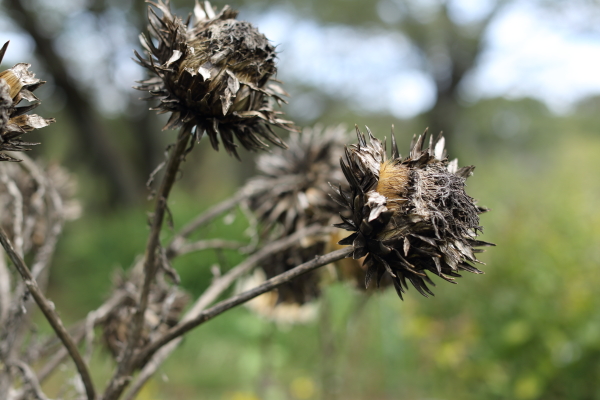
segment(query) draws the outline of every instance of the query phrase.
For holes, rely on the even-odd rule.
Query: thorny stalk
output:
[[[22,278],[29,291],[52,327],[68,351],[75,364],[84,385],[88,400],[95,400],[95,390],[86,364],[82,358],[73,339],[66,330],[52,303],[45,298],[36,281],[22,259],[15,251],[4,231],[0,227],[0,241],[12,262]]]
[[[144,274],[144,280],[138,305],[132,321],[132,326],[129,338],[116,371],[106,388],[103,399],[110,400],[118,398],[129,380],[134,367],[132,361],[144,323],[144,315],[148,305],[148,299],[151,284],[155,276],[159,259],[157,254],[160,243],[160,234],[167,209],[167,200],[178,173],[179,167],[185,156],[192,131],[187,127],[183,127],[180,131],[174,148],[170,154],[165,173],[156,197],[156,203],[150,232],[145,251]]]

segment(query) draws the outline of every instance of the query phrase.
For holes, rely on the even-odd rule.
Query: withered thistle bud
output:
[[[33,73],[29,71],[30,64],[20,63],[10,69],[0,72],[0,161],[20,161],[4,153],[4,151],[24,151],[29,150],[28,146],[37,144],[23,141],[20,136],[27,132],[44,127],[55,121],[54,119],[46,119],[34,114],[26,114],[39,105],[40,101],[32,92],[46,82],[37,79]],[[0,63],[7,49],[9,42],[6,42],[0,50]],[[33,104],[28,106],[16,107],[24,99]]]
[[[157,337],[165,333],[168,329],[177,324],[183,311],[189,300],[189,296],[177,288],[166,283],[162,275],[152,284],[149,299],[148,307],[144,315],[144,323],[141,334],[139,346],[144,346]],[[139,271],[134,268],[128,279],[120,272],[115,277],[115,295],[120,294],[122,298],[120,302],[111,310],[102,324],[104,343],[115,358],[119,357],[127,342],[136,308],[138,292],[141,278]]]
[[[289,137],[289,150],[276,149],[270,154],[262,154],[257,162],[260,175],[252,179],[249,184],[270,189],[250,198],[250,207],[255,213],[263,226],[263,235],[270,241],[289,235],[303,228],[316,224],[329,227],[342,209],[331,199],[329,182],[340,184],[344,179],[338,164],[347,136],[347,130],[341,126],[325,128],[318,126],[312,128],[306,128],[300,133],[293,132]],[[282,307],[289,311],[291,305],[300,305],[313,301],[321,295],[320,283],[323,270],[318,270],[301,276],[281,286],[269,296],[264,296],[263,300],[256,302],[254,309],[261,314],[273,317],[279,315],[279,311],[266,309],[261,312],[256,307]],[[308,237],[288,249],[273,255],[262,263],[261,268],[268,279],[325,253],[331,240],[327,233]],[[300,318],[304,312],[294,313]],[[267,297],[272,300],[265,301]]]
[[[476,205],[474,199],[467,195],[464,188],[466,179],[472,174],[473,166],[458,168],[457,160],[447,161],[444,146],[444,139],[441,135],[434,142],[430,136],[429,146],[424,147],[426,132],[412,143],[409,155],[404,158],[400,157],[393,133],[391,159],[387,158],[385,144],[374,137],[368,129],[370,145],[357,127],[358,144],[346,148],[345,156],[341,161],[342,169],[350,186],[350,190],[338,189],[337,201],[351,212],[349,218],[342,217],[343,222],[335,226],[354,232],[339,243],[354,246],[353,259],[365,257],[364,264],[367,270],[365,281],[366,287],[374,277],[378,284],[386,272],[391,276],[395,288],[400,298],[407,287],[406,279],[424,296],[433,295],[427,284],[435,285],[427,274],[429,272],[451,283],[461,270],[479,274],[483,273],[471,264],[479,262],[474,254],[482,251],[476,247],[493,245],[476,239],[482,228],[479,224],[479,214],[488,210]]]
[[[171,13],[168,3],[160,0],[153,6],[162,12],[162,17],[158,16],[153,7],[149,9],[149,31],[156,45],[142,34],[141,41],[147,53],[147,59],[136,53],[138,63],[149,70],[155,76],[141,83],[137,89],[147,91],[153,95],[148,99],[158,99],[161,103],[154,109],[161,113],[171,113],[170,119],[163,129],[194,128],[198,140],[206,131],[214,149],[218,151],[219,137],[228,153],[237,156],[234,135],[245,149],[254,150],[267,148],[266,140],[280,147],[286,147],[273,131],[271,125],[294,131],[292,122],[280,118],[281,112],[273,110],[273,102],[281,103],[286,92],[271,79],[276,72],[275,60],[276,54],[275,49],[261,33],[249,23],[236,20],[238,12],[225,6],[217,15],[208,1],[194,7],[192,23],[189,18],[185,21]]]
[[[270,188],[251,198],[250,206],[267,230],[279,225],[283,230],[283,234],[287,235],[314,223],[329,224],[330,219],[340,213],[340,208],[330,197],[330,183],[338,184],[344,182],[344,177],[339,167],[339,159],[342,154],[347,132],[342,126],[324,128],[317,126],[313,128],[304,128],[302,133],[291,132],[288,142],[289,150],[274,149],[272,153],[261,155],[256,162],[260,175],[252,179],[248,184]]]

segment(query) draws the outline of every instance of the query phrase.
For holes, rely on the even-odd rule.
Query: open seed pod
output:
[[[476,239],[482,228],[479,224],[479,214],[488,210],[476,205],[475,200],[465,193],[465,181],[472,173],[474,166],[458,168],[457,160],[447,161],[444,146],[444,139],[441,135],[434,141],[430,138],[429,145],[425,146],[426,133],[413,140],[409,155],[404,158],[400,157],[393,133],[391,159],[387,157],[385,144],[375,138],[368,129],[370,145],[357,127],[358,144],[346,148],[345,156],[341,161],[342,170],[350,186],[349,190],[339,187],[335,197],[339,204],[351,212],[349,217],[342,216],[343,222],[335,226],[354,232],[338,243],[354,246],[353,259],[365,257],[364,264],[366,269],[365,286],[373,279],[378,283],[386,272],[390,276],[400,298],[407,287],[406,279],[424,296],[433,295],[426,284],[435,285],[426,273],[430,272],[453,284],[460,271],[483,273],[472,264],[479,263],[474,253],[480,252],[479,247],[493,245]]]
[[[39,100],[32,92],[46,82],[37,79],[33,73],[28,70],[31,64],[20,63],[9,69],[0,72],[0,161],[20,161],[6,154],[5,151],[25,151],[30,149],[27,147],[37,143],[30,143],[22,140],[21,135],[32,130],[42,128],[56,121],[52,118],[46,119],[34,114],[27,113],[41,104]],[[7,49],[9,42],[6,42],[0,50],[0,63]],[[17,107],[23,99],[33,104],[26,106]]]
[[[161,103],[154,109],[161,113],[172,113],[164,129],[173,129],[177,128],[194,129],[198,140],[206,131],[214,148],[218,150],[219,136],[227,152],[237,157],[235,136],[245,149],[254,150],[268,148],[266,141],[281,147],[286,146],[272,130],[272,126],[294,131],[292,122],[282,119],[279,112],[273,109],[274,103],[284,102],[283,96],[288,94],[272,79],[276,72],[275,60],[276,52],[265,36],[249,23],[236,20],[238,12],[226,6],[217,14],[209,2],[196,3],[192,18],[185,21],[171,13],[168,3],[158,0],[149,10],[149,33],[156,43],[142,34],[141,41],[147,53],[146,58],[136,52],[137,62],[151,72],[154,77],[140,82],[139,90],[148,91],[152,96],[148,99],[157,99]],[[163,15],[158,17],[155,8]]]

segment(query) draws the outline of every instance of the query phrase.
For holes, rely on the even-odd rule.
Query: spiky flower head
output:
[[[155,76],[142,82],[138,89],[150,92],[161,103],[154,109],[161,113],[171,113],[170,119],[163,129],[194,128],[198,140],[206,131],[214,149],[218,151],[219,135],[227,152],[237,157],[234,135],[244,148],[251,150],[268,148],[266,140],[280,147],[286,146],[272,130],[272,125],[294,131],[292,122],[282,119],[279,112],[273,109],[273,102],[281,103],[286,92],[271,79],[276,72],[275,60],[276,52],[265,36],[249,23],[236,20],[238,12],[226,6],[217,14],[209,2],[196,3],[192,22],[190,17],[185,21],[171,13],[169,3],[158,0],[153,6],[162,12],[162,17],[158,16],[153,7],[149,7],[149,31],[156,44],[142,34],[141,41],[147,53],[147,59],[136,53],[138,63],[149,70]]]
[[[339,167],[339,159],[343,152],[344,144],[347,137],[347,130],[341,126],[327,127],[316,126],[312,128],[304,128],[302,133],[293,132],[289,135],[289,150],[275,149],[272,153],[261,155],[256,162],[260,175],[249,182],[251,186],[269,188],[251,198],[251,207],[265,227],[269,229],[278,226],[283,230],[283,234],[287,235],[314,223],[328,224],[329,220],[340,212],[340,208],[330,197],[330,183],[338,184],[344,181],[344,177]]]
[[[46,119],[34,114],[26,114],[39,105],[40,101],[32,92],[46,82],[36,78],[34,74],[29,71],[30,64],[20,63],[9,69],[0,72],[0,161],[20,161],[4,153],[4,151],[23,151],[30,150],[27,146],[38,144],[23,141],[20,136],[32,130],[42,128],[55,121],[54,119]],[[0,50],[0,64],[9,45],[7,41]],[[32,104],[28,106],[17,107],[22,100],[26,100]]]
[[[328,196],[331,190],[329,183],[341,184],[344,178],[338,164],[348,135],[347,131],[342,125],[325,128],[316,126],[312,128],[306,128],[300,133],[290,133],[289,150],[275,149],[271,154],[262,154],[256,162],[260,175],[249,182],[249,187],[267,188],[250,198],[250,206],[263,226],[263,235],[270,241],[289,235],[311,225],[330,226],[341,210],[340,206]],[[267,279],[282,273],[319,255],[324,254],[330,241],[328,233],[305,238],[296,245],[274,255],[263,262],[261,267]],[[323,271],[320,270],[305,274],[279,287],[276,292],[276,301],[263,303],[286,307],[291,304],[304,304],[318,298],[321,292],[319,285]],[[278,315],[274,312],[269,314]]]
[[[475,200],[465,193],[465,181],[472,173],[474,166],[458,168],[457,160],[448,161],[444,147],[444,139],[441,134],[434,142],[430,136],[428,147],[424,146],[426,132],[412,142],[409,156],[402,158],[399,153],[393,133],[391,159],[387,157],[385,144],[375,138],[367,128],[370,145],[357,127],[358,144],[346,148],[345,156],[341,161],[342,170],[350,186],[350,190],[338,189],[337,201],[351,212],[349,218],[342,216],[343,222],[335,226],[354,232],[339,243],[354,246],[353,259],[365,257],[364,264],[367,270],[365,281],[366,287],[374,277],[378,283],[387,271],[400,298],[407,287],[406,279],[424,296],[433,295],[427,284],[435,285],[426,273],[430,272],[453,284],[460,271],[483,273],[472,264],[479,262],[474,254],[482,251],[476,248],[492,244],[475,239],[483,228],[479,224],[479,214],[488,210],[476,205]]]

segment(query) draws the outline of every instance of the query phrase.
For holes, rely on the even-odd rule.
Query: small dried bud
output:
[[[271,79],[276,72],[275,61],[275,49],[261,33],[249,23],[236,20],[237,12],[226,6],[217,15],[209,2],[196,3],[191,23],[171,14],[169,5],[160,0],[152,4],[164,14],[160,18],[153,9],[149,8],[149,30],[157,45],[143,35],[140,40],[147,53],[147,59],[136,53],[138,63],[153,73],[155,77],[142,81],[137,89],[150,92],[160,103],[155,109],[160,113],[171,112],[171,117],[163,129],[172,129],[183,127],[190,130],[195,127],[198,140],[206,131],[214,148],[218,151],[219,135],[227,152],[237,157],[234,135],[246,149],[255,150],[268,147],[263,138],[280,147],[286,146],[274,133],[271,125],[293,131],[293,123],[278,117],[282,113],[273,110],[273,101],[281,103],[286,92]]]
[[[367,287],[374,276],[378,284],[386,271],[391,277],[400,299],[406,287],[406,278],[424,296],[433,295],[426,283],[436,286],[427,275],[428,271],[452,283],[460,270],[483,273],[471,264],[479,262],[474,254],[482,251],[474,248],[493,244],[475,240],[482,229],[479,225],[479,214],[488,210],[476,205],[474,200],[466,194],[464,188],[466,179],[472,174],[473,166],[458,169],[456,160],[448,162],[445,154],[444,139],[441,135],[434,143],[431,139],[428,148],[423,148],[426,132],[412,144],[409,156],[403,159],[400,155],[392,133],[392,159],[387,158],[385,146],[369,132],[370,145],[357,127],[358,144],[346,148],[345,158],[341,160],[342,169],[350,185],[350,190],[338,189],[337,201],[351,212],[349,218],[342,217],[343,222],[335,226],[355,232],[338,243],[354,246],[353,259],[365,257],[364,264],[367,270],[365,281]]]
[[[30,150],[26,147],[37,144],[23,141],[20,136],[27,132],[44,127],[55,121],[54,119],[45,119],[37,115],[27,113],[39,105],[40,101],[32,92],[46,82],[37,79],[33,73],[29,71],[30,64],[20,63],[10,69],[0,72],[0,161],[20,161],[2,152],[6,151],[23,151]],[[0,50],[0,63],[3,58],[9,43],[7,41]],[[34,104],[28,106],[16,107],[24,99]]]
[[[157,337],[163,334],[171,327],[177,324],[183,310],[189,301],[189,296],[175,287],[168,285],[162,277],[152,284],[149,299],[148,307],[144,315],[144,322],[139,345],[144,346]],[[109,313],[102,325],[104,342],[112,354],[117,359],[127,343],[131,327],[132,320],[137,302],[138,288],[141,283],[141,277],[135,268],[128,279],[122,274],[117,274],[115,278],[115,292],[123,295],[121,300]]]
[[[288,142],[290,146],[288,150],[275,149],[272,154],[264,154],[257,160],[258,170],[262,174],[251,180],[248,185],[269,188],[250,199],[250,207],[263,225],[263,235],[270,241],[289,235],[303,228],[316,224],[328,226],[342,209],[328,196],[331,190],[329,182],[340,184],[344,179],[338,165],[339,158],[343,153],[343,147],[347,137],[347,130],[341,126],[324,128],[318,126],[313,128],[306,128],[300,133],[292,133]],[[273,255],[262,263],[261,267],[267,279],[273,277],[325,253],[330,241],[329,235],[322,235],[308,237],[289,249]],[[301,276],[281,286],[271,295],[272,301],[257,302],[257,304],[287,307],[292,304],[301,305],[312,301],[321,295],[320,283],[323,270],[318,270]],[[260,314],[278,315],[276,311],[270,312],[264,311]]]

